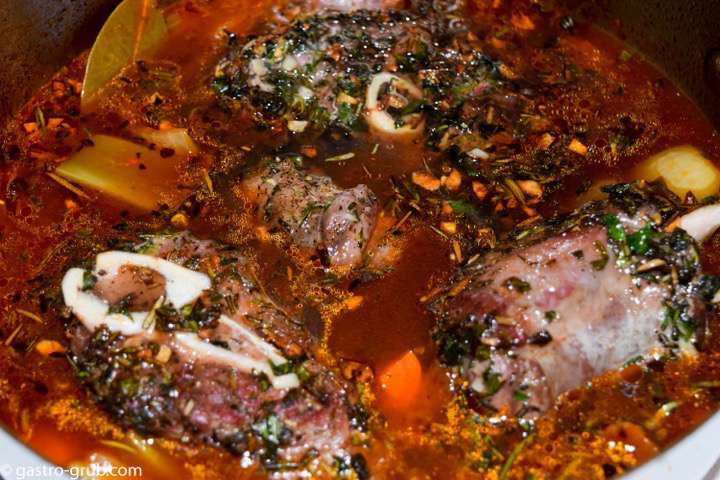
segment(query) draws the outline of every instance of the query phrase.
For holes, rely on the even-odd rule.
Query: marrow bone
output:
[[[190,357],[222,363],[248,373],[265,373],[275,388],[293,388],[299,386],[297,375],[293,373],[276,376],[272,367],[288,363],[277,349],[250,330],[223,314],[219,321],[232,332],[233,341],[241,344],[242,352],[230,350],[213,345],[201,339],[196,333],[180,332],[173,335],[173,344]],[[159,297],[155,308],[164,302],[178,309],[197,300],[203,292],[211,287],[212,282],[208,276],[154,256],[118,251],[109,251],[97,255],[95,266],[90,274],[96,276],[114,276],[131,266],[154,270],[164,278],[164,294]],[[72,267],[62,280],[62,290],[65,303],[90,332],[105,324],[110,330],[129,336],[149,334],[154,326],[146,320],[152,315],[152,311],[112,313],[110,304],[85,285],[87,270]]]
[[[299,386],[299,381],[296,374],[292,373],[283,375],[275,376],[272,365],[281,365],[287,362],[273,346],[263,340],[253,332],[224,315],[220,316],[220,322],[231,329],[236,340],[242,339],[249,343],[249,347],[256,350],[259,358],[263,356],[268,360],[264,361],[252,358],[248,355],[242,355],[201,340],[198,336],[192,333],[175,333],[176,344],[187,351],[192,356],[225,364],[246,372],[261,372],[267,375],[275,388],[294,388]]]
[[[377,132],[396,136],[405,135],[416,135],[422,133],[424,126],[424,121],[418,112],[402,116],[403,126],[397,126],[396,121],[387,111],[381,108],[378,99],[383,87],[388,83],[391,90],[415,100],[421,100],[423,96],[422,91],[411,82],[396,75],[386,72],[382,72],[374,76],[367,89],[365,106],[366,110],[366,119],[369,125]]]
[[[124,266],[144,267],[158,272],[165,280],[165,302],[179,308],[196,300],[211,284],[210,278],[206,275],[180,266],[169,261],[152,256],[118,251],[108,251],[97,255],[95,266],[91,274],[98,277],[117,275]],[[72,267],[66,274],[62,282],[62,290],[65,303],[91,332],[104,323],[112,330],[127,335],[141,334],[144,330],[143,323],[150,312],[111,313],[109,304],[91,291],[83,289],[86,270]]]

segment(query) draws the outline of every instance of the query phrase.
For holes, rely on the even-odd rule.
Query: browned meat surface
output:
[[[363,261],[366,248],[376,225],[378,210],[376,196],[363,184],[344,190],[335,185],[329,177],[300,170],[289,159],[276,159],[265,162],[259,170],[249,175],[244,182],[244,188],[257,207],[259,215],[271,229],[286,232],[299,247],[320,253],[320,257],[325,259],[328,266],[359,266]]]
[[[362,410],[351,390],[330,372],[308,356],[308,345],[306,333],[263,291],[254,274],[252,260],[235,250],[207,241],[200,241],[186,234],[152,238],[135,250],[143,254],[161,258],[211,277],[211,286],[187,305],[157,304],[143,322],[143,330],[135,335],[123,334],[104,324],[91,331],[87,328],[101,320],[90,318],[75,303],[74,310],[80,322],[73,322],[73,360],[81,377],[93,396],[121,423],[147,434],[160,435],[191,443],[206,442],[243,455],[248,466],[258,464],[268,472],[290,474],[297,469],[328,469],[340,458],[342,464],[364,468],[363,456],[353,453],[350,437],[364,428]],[[166,295],[180,282],[191,283],[182,278],[166,277]],[[106,281],[102,291],[107,292],[114,284]],[[93,272],[84,278],[91,278],[100,272]]]
[[[540,239],[497,253],[491,253],[473,262],[463,270],[432,307],[440,319],[437,337],[446,363],[459,365],[471,391],[492,408],[509,407],[512,412],[537,414],[548,409],[558,395],[584,384],[601,373],[643,356],[694,352],[697,330],[704,322],[709,298],[704,289],[714,286],[714,280],[702,276],[695,241],[680,229],[668,234],[662,230],[663,220],[674,212],[648,203],[625,210],[611,203],[602,205],[591,205],[567,219],[560,228],[538,227]]]
[[[144,434],[159,435],[194,443],[204,442],[223,447],[237,454],[250,453],[254,459],[260,457],[262,466],[270,471],[325,464],[337,456],[349,456],[349,439],[353,425],[350,415],[350,407],[342,388],[335,378],[313,361],[305,360],[301,367],[307,376],[301,388],[288,391],[268,388],[267,382],[256,376],[241,373],[230,367],[210,360],[185,356],[176,349],[167,361],[161,362],[157,358],[162,349],[172,345],[167,336],[157,335],[150,339],[125,338],[102,328],[91,334],[79,325],[75,335],[74,349],[76,361],[93,396],[122,424],[136,429]]]
[[[475,316],[481,323],[487,314],[495,317],[496,327],[481,334],[489,344],[506,336],[511,345],[520,345],[514,352],[525,361],[508,361],[504,355],[492,354],[489,360],[471,363],[468,374],[474,379],[481,379],[486,369],[491,367],[504,385],[491,399],[494,407],[512,404],[512,391],[526,388],[531,399],[530,405],[544,412],[557,395],[582,384],[597,375],[659,344],[657,333],[667,287],[648,284],[636,287],[631,276],[611,266],[599,270],[593,268],[592,262],[598,259],[596,242],[607,246],[607,236],[603,227],[595,227],[578,232],[565,233],[528,248],[482,261],[485,271],[447,305],[449,316],[456,318]],[[473,382],[471,387],[482,393],[486,391],[485,384]],[[616,259],[611,252],[607,263],[612,265]]]

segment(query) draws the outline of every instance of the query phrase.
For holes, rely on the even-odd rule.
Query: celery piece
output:
[[[163,204],[174,206],[182,200],[177,184],[180,174],[178,163],[184,163],[184,156],[174,155],[164,158],[160,153],[159,149],[153,150],[126,140],[106,135],[96,135],[92,137],[94,145],[83,148],[66,161],[58,166],[54,173],[68,180],[144,210],[152,210]]]

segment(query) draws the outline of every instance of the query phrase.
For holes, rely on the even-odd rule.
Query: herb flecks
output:
[[[513,276],[506,279],[502,284],[506,289],[517,292],[521,294],[528,293],[531,289],[531,285],[527,282],[517,277]]]
[[[594,244],[595,249],[600,258],[592,261],[591,265],[594,271],[602,271],[606,266],[609,260],[609,255],[605,246],[601,241],[595,241]]]
[[[92,290],[95,286],[98,280],[97,276],[90,271],[86,269],[83,273],[82,283],[81,290],[86,291]]]
[[[541,330],[531,335],[528,339],[528,343],[532,345],[544,346],[550,343],[553,339],[552,335],[546,330]]]

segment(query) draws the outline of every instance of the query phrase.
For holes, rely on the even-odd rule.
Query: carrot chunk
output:
[[[422,377],[422,368],[416,355],[411,351],[407,351],[406,353],[386,367],[381,373],[378,378],[381,400],[389,406],[398,409],[405,408],[413,404],[420,390]]]

